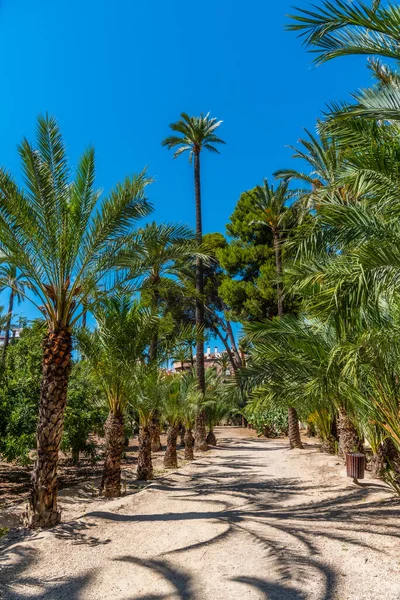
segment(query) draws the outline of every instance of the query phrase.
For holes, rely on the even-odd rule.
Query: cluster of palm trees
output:
[[[293,229],[286,227],[287,235],[281,247],[285,257],[284,273],[285,291],[298,299],[299,306],[297,315],[284,315],[270,322],[246,324],[245,328],[252,343],[249,366],[242,374],[244,382],[252,388],[252,397],[248,410],[256,411],[272,405],[293,405],[317,432],[328,450],[343,454],[363,449],[365,441],[371,446],[373,468],[376,474],[385,474],[399,490],[400,414],[399,259],[400,237],[399,159],[400,77],[392,65],[386,66],[373,57],[368,63],[374,78],[372,88],[355,93],[353,104],[333,105],[327,118],[317,123],[318,137],[308,133],[295,150],[295,157],[302,159],[302,170],[282,170],[275,175],[292,188],[296,181],[308,189],[296,191],[295,211],[302,216]],[[289,28],[301,32],[306,45],[317,54],[316,63],[351,54],[379,55],[399,61],[400,7],[376,2],[369,6],[361,2],[351,3],[338,0],[296,12]]]
[[[228,390],[214,369],[207,372],[205,394],[200,390],[193,369],[175,374],[161,367],[165,360],[157,361],[153,355],[153,338],[159,322],[158,312],[125,295],[114,293],[99,304],[95,310],[97,327],[93,333],[85,328],[78,330],[76,334],[79,350],[89,371],[101,388],[107,401],[109,412],[105,426],[106,450],[101,490],[107,498],[119,496],[121,491],[121,461],[125,444],[125,414],[128,407],[137,415],[139,427],[139,444],[137,474],[139,481],[153,478],[152,451],[160,449],[160,429],[157,430],[158,444],[153,445],[155,440],[151,433],[151,425],[156,413],[158,423],[167,424],[167,445],[163,464],[169,468],[177,467],[177,439],[179,431],[183,428],[186,460],[193,460],[193,449],[194,441],[192,432],[197,415],[203,410],[208,417],[210,435],[214,425],[234,407],[227,399]],[[160,342],[156,345],[158,355],[165,350]]]
[[[232,397],[249,398],[248,412],[283,404],[288,409],[290,446],[300,448],[299,417],[316,430],[328,450],[343,453],[361,449],[366,439],[374,452],[376,473],[392,468],[394,485],[398,485],[395,467],[400,450],[400,353],[399,168],[400,74],[373,57],[368,63],[375,79],[373,87],[355,94],[353,104],[333,105],[327,118],[317,124],[318,136],[308,132],[294,152],[306,167],[276,172],[277,185],[266,181],[249,193],[260,223],[271,230],[274,244],[278,314],[274,320],[244,324],[247,337],[240,346],[232,387],[204,366],[205,313],[204,270],[209,259],[202,242],[200,158],[203,151],[218,153],[220,122],[206,114],[195,118],[183,113],[162,145],[175,150],[174,158],[187,151],[193,165],[197,231],[175,224],[140,223],[153,210],[146,193],[151,180],[144,171],[117,185],[105,198],[95,188],[95,156],[92,147],[84,153],[73,177],[60,131],[54,117],[39,117],[36,145],[24,140],[19,147],[25,184],[21,189],[4,169],[0,169],[0,288],[7,286],[10,292],[2,360],[6,359],[14,302],[24,296],[35,304],[48,325],[43,344],[43,372],[37,436],[37,452],[27,517],[30,527],[52,526],[61,519],[57,501],[57,467],[74,343],[107,400],[109,412],[105,427],[106,452],[101,491],[109,497],[120,495],[125,409],[131,405],[139,419],[138,478],[152,478],[152,453],[160,448],[160,427],[168,424],[165,467],[176,467],[178,431],[184,426],[185,459],[192,460],[194,447],[201,451],[214,442],[213,427],[232,407]],[[350,54],[367,54],[399,60],[400,8],[332,0],[312,9],[298,10],[289,28],[300,31],[306,44],[317,53],[317,63]],[[184,305],[193,315],[189,322],[174,323],[173,332],[166,335],[161,317],[167,304]],[[183,365],[191,362],[194,371],[174,376],[162,368],[172,357]],[[94,315],[96,326],[92,333],[86,326],[87,313]],[[229,355],[221,360],[221,372],[227,371]]]
[[[160,376],[157,369],[161,362],[158,326],[161,300],[172,289],[176,296],[190,296],[196,308],[197,385],[201,398],[206,396],[204,365],[204,322],[200,180],[200,155],[203,150],[217,152],[214,144],[223,142],[214,134],[221,123],[209,116],[191,117],[183,113],[181,120],[170,126],[176,134],[163,142],[168,147],[178,147],[175,156],[188,149],[194,161],[196,204],[196,236],[182,226],[150,224],[140,227],[140,221],[151,213],[152,207],[145,193],[151,181],[145,171],[127,178],[103,198],[95,186],[95,155],[92,147],[83,154],[73,178],[60,129],[52,116],[38,117],[36,145],[24,139],[19,147],[25,186],[20,188],[5,169],[0,169],[0,245],[1,259],[0,286],[10,288],[10,307],[4,328],[8,337],[14,300],[22,296],[32,301],[47,322],[47,333],[43,342],[43,372],[37,433],[37,456],[32,477],[32,492],[27,512],[27,521],[31,527],[51,526],[60,520],[57,504],[57,467],[69,377],[72,366],[73,333],[89,312],[95,315],[97,322],[96,333],[88,335],[84,328],[78,333],[82,352],[101,383],[108,400],[110,411],[106,426],[107,451],[103,488],[111,496],[119,491],[123,411],[129,397],[134,397],[141,417],[141,445],[144,450],[142,473],[149,477],[151,468],[146,457],[150,420],[157,433],[157,400],[153,398],[153,410],[148,411],[150,380]],[[206,450],[205,412],[203,408],[195,414],[197,447]],[[193,261],[195,289],[183,289],[179,275]],[[147,365],[150,370],[144,373],[139,369],[145,346],[149,346]],[[137,292],[146,299],[146,310],[129,299]],[[169,422],[172,429],[177,425],[170,412]]]

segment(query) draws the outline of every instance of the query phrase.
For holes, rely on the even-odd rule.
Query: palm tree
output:
[[[274,176],[280,179],[287,181],[297,180],[311,187],[311,192],[304,192],[303,201],[306,200],[306,208],[316,209],[320,201],[327,193],[336,180],[338,170],[343,166],[343,152],[335,139],[328,133],[319,120],[316,127],[319,131],[319,138],[314,135],[309,131],[305,130],[307,137],[299,139],[299,147],[290,146],[294,153],[292,157],[296,159],[300,159],[309,168],[308,172],[291,169],[282,169],[275,172]]]
[[[224,375],[228,374],[231,364],[228,353],[224,352],[225,353],[221,353],[219,357],[215,360],[216,365],[217,364],[221,374]]]
[[[152,222],[139,230],[136,242],[137,253],[134,257],[133,268],[133,277],[137,276],[138,270],[140,271],[140,287],[143,299],[147,299],[154,312],[158,313],[161,301],[169,290],[178,291],[183,295],[184,291],[181,279],[186,266],[185,262],[195,258],[196,252],[195,238],[191,229],[183,225],[171,223],[165,224],[159,224]],[[157,329],[153,335],[150,346],[150,362],[156,361],[158,352],[158,334]]]
[[[277,188],[269,184],[267,180],[264,180],[263,186],[257,186],[251,195],[255,202],[260,212],[261,222],[270,228],[273,235],[277,282],[277,294],[278,316],[282,318],[284,310],[284,305],[282,283],[283,268],[282,263],[282,245],[285,229],[290,228],[290,220],[293,221],[294,213],[293,207],[288,208],[287,204],[289,200],[298,195],[298,192],[289,191],[289,179],[285,179],[279,183]],[[288,407],[289,431],[292,447],[303,448],[300,438],[300,435],[297,412],[293,406]]]
[[[255,203],[260,215],[260,222],[270,228],[273,235],[273,242],[274,248],[277,283],[277,294],[278,316],[282,316],[284,311],[284,305],[282,283],[282,276],[283,272],[282,261],[282,243],[285,231],[290,225],[290,219],[293,218],[293,209],[288,207],[288,201],[292,199],[297,193],[289,190],[289,180],[282,180],[276,189],[265,179],[262,186],[257,186],[249,195]]]
[[[138,480],[150,480],[153,476],[153,470],[151,453],[153,449],[152,446],[152,435],[151,424],[154,419],[155,412],[159,415],[166,396],[169,392],[169,383],[164,372],[160,370],[157,364],[152,364],[138,363],[135,367],[133,376],[134,380],[134,397],[132,400],[132,404],[139,416],[139,443],[137,473]]]
[[[233,406],[232,400],[235,396],[224,384],[224,373],[219,374],[213,369],[208,369],[206,376],[206,384],[207,388],[205,400],[205,405],[206,419],[208,428],[207,441],[210,445],[217,446],[217,440],[214,431],[214,427],[225,417],[231,413]]]
[[[138,363],[143,360],[148,343],[149,335],[154,325],[154,319],[148,310],[124,296],[115,295],[102,302],[95,310],[97,326],[95,332],[91,333],[85,329],[81,330],[78,336],[80,349],[83,356],[88,362],[93,374],[103,390],[108,402],[109,412],[105,426],[106,442],[106,449],[101,489],[106,497],[118,497],[121,491],[121,462],[124,444],[124,411],[137,393],[137,381],[134,376]],[[142,417],[141,426],[146,425]]]
[[[347,346],[351,337],[340,338],[342,331],[337,331],[335,322],[321,322],[315,319],[286,315],[282,319],[260,323],[247,323],[244,329],[252,341],[249,364],[241,376],[252,385],[255,408],[288,405],[302,410],[303,414],[311,414],[317,411],[330,411],[333,406],[337,412],[340,454],[351,452],[356,448],[361,450],[362,446],[358,431],[354,424],[354,392],[351,382],[343,376],[343,361],[338,350],[343,344]],[[294,424],[289,411],[289,438],[291,447],[301,447],[296,414]]]
[[[191,462],[194,458],[194,454],[193,450],[194,446],[193,428],[195,424],[197,414],[204,398],[199,391],[196,381],[194,371],[188,371],[180,374],[180,383],[179,387],[180,397],[180,402],[181,422],[184,428],[184,459]]]
[[[215,134],[222,122],[210,117],[210,113],[196,117],[191,117],[185,113],[181,113],[181,119],[174,123],[170,124],[170,128],[179,135],[170,135],[161,144],[169,149],[175,149],[174,158],[185,152],[189,152],[189,162],[194,164],[194,180],[196,215],[196,236],[197,244],[200,248],[202,242],[202,216],[201,193],[200,164],[200,155],[203,150],[219,154],[216,145],[226,143]],[[205,392],[204,343],[204,302],[203,297],[204,291],[203,268],[202,260],[199,255],[196,259],[196,323],[198,330],[198,334],[196,346],[196,369],[199,388],[204,395]],[[203,450],[207,450],[204,414],[198,416],[196,423],[196,448]]]
[[[147,300],[155,314],[159,313],[160,303],[171,288],[177,293],[183,294],[184,292],[181,282],[185,262],[194,258],[196,251],[194,234],[190,229],[182,225],[173,223],[159,224],[152,222],[139,230],[135,244],[137,252],[132,257],[132,264],[128,264],[134,278],[140,270],[140,286],[142,298]],[[159,414],[156,408],[149,422],[151,434],[151,446],[154,453],[161,449]],[[159,328],[156,322],[150,343],[149,358],[151,363],[157,363],[159,352]]]
[[[80,310],[96,287],[107,284],[133,235],[133,228],[141,217],[149,213],[150,207],[143,192],[149,180],[144,173],[127,179],[99,203],[100,193],[94,189],[95,167],[94,150],[90,149],[82,156],[73,182],[70,176],[70,170],[62,137],[54,117],[45,116],[38,119],[36,148],[24,139],[19,149],[27,189],[19,188],[4,169],[0,169],[0,250],[30,284],[34,297],[29,296],[45,317],[48,329],[43,346],[43,375],[37,436],[37,455],[32,478],[32,490],[26,521],[33,527],[52,526],[61,520],[57,504],[57,466],[71,362],[72,340],[70,331],[80,317]]]
[[[21,301],[26,287],[29,287],[29,282],[23,279],[21,271],[20,273],[13,264],[9,263],[4,265],[0,265],[0,292],[6,288],[10,288],[10,292],[8,308],[7,321],[5,325],[5,332],[3,348],[2,349],[1,362],[4,363],[7,349],[10,339],[10,331],[15,299],[19,304]]]
[[[397,44],[398,32],[398,23],[400,15],[400,7],[391,5],[384,8],[379,1],[374,0],[370,6],[363,2],[358,2],[357,5],[349,4],[343,0],[335,0],[331,2],[326,0],[319,7],[315,6],[311,9],[297,9],[297,14],[289,16],[294,22],[288,25],[288,29],[294,31],[300,31],[306,46],[312,48],[318,55],[315,60],[319,64],[340,56],[356,54],[367,55],[380,55],[396,59],[400,59],[400,52]]]
[[[169,388],[168,392],[165,396],[161,412],[163,419],[168,423],[167,436],[167,446],[164,458],[164,466],[168,468],[175,468],[178,466],[177,457],[177,451],[176,447],[177,443],[177,437],[179,432],[179,428],[182,418],[182,406],[180,384],[180,376],[173,376],[169,375]]]
[[[363,2],[351,3],[344,0],[326,0],[319,6],[313,6],[309,9],[297,9],[297,14],[291,16],[292,21],[287,29],[299,32],[306,47],[316,54],[315,64],[320,64],[338,57],[352,55],[382,56],[398,61],[400,57],[400,50],[398,42],[399,32],[400,7],[390,4],[383,6],[378,0],[374,0],[370,6]],[[385,85],[358,92],[355,96],[358,102],[347,116],[362,116],[376,119],[400,121],[400,88],[397,80],[392,81],[388,80]]]

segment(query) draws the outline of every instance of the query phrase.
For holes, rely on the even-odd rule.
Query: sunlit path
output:
[[[4,555],[2,573],[2,599],[111,599],[125,600],[192,599],[196,600],[250,598],[327,600],[332,599],[398,599],[400,590],[400,571],[398,557],[400,507],[383,484],[367,479],[362,487],[354,487],[345,477],[342,465],[336,457],[319,453],[317,447],[309,443],[304,451],[288,451],[286,440],[270,440],[251,438],[242,430],[222,428],[217,431],[221,447],[169,477],[156,481],[141,493],[108,502],[96,502],[82,518],[34,536],[7,549]]]

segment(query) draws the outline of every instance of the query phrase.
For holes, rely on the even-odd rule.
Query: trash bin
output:
[[[346,453],[346,459],[347,477],[351,477],[355,483],[359,479],[364,479],[364,474],[365,468],[366,458],[365,454],[361,453]]]

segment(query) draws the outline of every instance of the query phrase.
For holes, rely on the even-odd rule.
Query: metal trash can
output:
[[[346,459],[347,477],[351,477],[355,483],[359,479],[364,479],[364,475],[366,460],[365,454],[361,453],[346,453]]]

